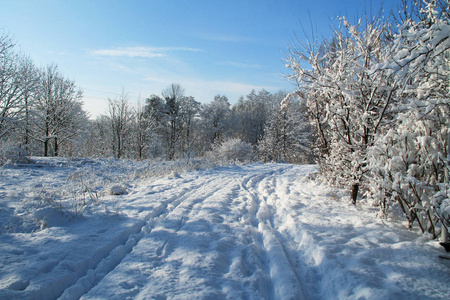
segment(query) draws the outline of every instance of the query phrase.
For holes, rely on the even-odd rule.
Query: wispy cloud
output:
[[[235,67],[240,68],[257,69],[262,68],[262,66],[258,64],[250,64],[238,62],[232,61],[221,61],[223,62],[219,62],[216,64],[222,65]]]
[[[168,52],[180,51],[195,52],[203,51],[201,49],[185,47],[117,47],[119,48],[108,49],[104,49],[90,50],[91,55],[102,56],[124,57],[141,58],[150,58],[166,56]]]

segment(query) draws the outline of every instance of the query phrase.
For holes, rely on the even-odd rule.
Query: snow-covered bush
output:
[[[381,205],[386,214],[392,205],[399,205],[407,218],[411,227],[416,220],[423,232],[429,232],[437,236],[436,226],[439,221],[448,228],[450,224],[450,211],[448,207],[449,189],[448,167],[450,130],[450,94],[449,89],[450,67],[450,23],[448,17],[439,17],[435,1],[427,1],[425,9],[420,12],[426,17],[422,21],[405,20],[391,46],[392,57],[376,67],[376,71],[381,70],[389,70],[396,85],[403,87],[402,97],[404,98],[393,123],[392,129],[385,134],[379,136],[372,151],[371,168],[375,178],[371,194]]]
[[[293,72],[291,77],[298,85],[297,93],[305,100],[310,119],[314,125],[321,177],[329,183],[350,188],[354,204],[359,190],[376,201],[386,215],[392,207],[399,207],[409,221],[411,227],[416,221],[423,232],[429,232],[436,236],[439,221],[446,226],[450,224],[448,203],[449,193],[448,162],[450,100],[449,82],[450,74],[450,24],[447,4],[433,0],[424,0],[423,9],[403,7],[417,10],[406,15],[396,34],[391,25],[380,19],[368,20],[352,25],[343,17],[331,40],[320,43],[313,42],[301,44],[300,49],[291,50],[287,65]]]
[[[352,200],[355,204],[360,189],[366,184],[367,162],[367,149],[371,147],[376,136],[382,131],[384,126],[391,117],[389,114],[396,88],[391,85],[387,70],[371,74],[372,67],[386,58],[386,46],[389,42],[388,31],[389,25],[382,20],[367,20],[354,25],[342,17],[338,27],[330,41],[324,40],[321,47],[313,48],[314,43],[306,44],[300,44],[298,49],[291,50],[291,55],[288,59],[288,66],[293,72],[291,79],[296,81],[299,87],[296,93],[302,97],[307,107],[309,116],[316,132],[316,145],[321,173],[326,181],[332,184],[350,189],[352,193]]]
[[[254,159],[252,147],[249,143],[244,142],[239,139],[235,138],[231,138],[224,141],[224,142],[214,145],[212,150],[208,155],[211,160],[216,161],[220,163],[230,163],[239,162],[243,163],[248,162]]]
[[[16,163],[23,164],[29,163],[29,154],[26,150],[25,148],[20,145],[16,146],[10,146],[1,147],[0,150],[0,165],[3,165],[7,163],[16,164]]]
[[[435,209],[435,213],[438,217],[444,227],[445,226],[448,230],[450,227],[450,187],[447,181],[447,185],[445,188],[441,188],[439,192],[436,193],[433,197],[433,205]]]
[[[441,199],[449,188],[448,181],[445,177],[445,162],[440,151],[445,148],[447,141],[438,133],[431,132],[432,124],[423,119],[419,121],[413,110],[397,116],[397,128],[391,130],[385,135],[380,137],[371,151],[372,158],[370,166],[373,174],[372,195],[379,203],[384,213],[388,214],[391,207],[398,205],[406,216],[411,227],[416,220],[423,232],[428,231],[436,235],[435,226],[436,220],[433,203],[434,195],[438,192],[440,196],[435,199]],[[435,200],[435,204],[442,202]]]

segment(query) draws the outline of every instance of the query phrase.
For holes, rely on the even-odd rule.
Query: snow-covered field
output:
[[[405,228],[400,220],[383,221],[376,216],[377,210],[360,203],[356,207],[351,205],[343,192],[314,182],[306,175],[315,171],[314,166],[279,164],[259,164],[213,168],[199,171],[173,172],[174,165],[104,160],[35,159],[35,166],[6,166],[0,169],[0,299],[296,299],[448,299],[450,282],[450,261],[437,258],[443,252],[438,243]]]

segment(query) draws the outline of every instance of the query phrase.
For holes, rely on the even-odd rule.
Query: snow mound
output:
[[[70,220],[74,219],[76,217],[73,213],[69,212],[64,212],[56,208],[48,207],[49,208],[44,208],[34,211],[32,215],[34,219],[38,222],[41,230],[45,229],[49,227],[56,227],[67,226]]]
[[[109,190],[107,191],[109,195],[125,195],[129,192],[127,192],[127,188],[125,186],[118,184],[116,185],[114,185],[107,189]]]
[[[178,172],[174,171],[173,172],[169,172],[171,173],[167,175],[167,179],[174,179],[181,178],[181,176]]]

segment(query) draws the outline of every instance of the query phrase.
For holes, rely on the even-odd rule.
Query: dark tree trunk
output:
[[[359,184],[353,184],[351,192],[351,196],[352,202],[355,206],[356,205],[357,195],[358,197]]]
[[[54,156],[58,156],[59,147],[58,142],[58,140],[56,136],[54,139]]]
[[[47,157],[48,155],[48,144],[49,140],[47,139],[45,139],[44,144],[44,156]]]
[[[49,136],[50,132],[49,125],[48,116],[46,119],[45,128],[45,132],[44,149],[44,156],[46,157],[48,156],[49,148],[49,143],[50,139]]]

